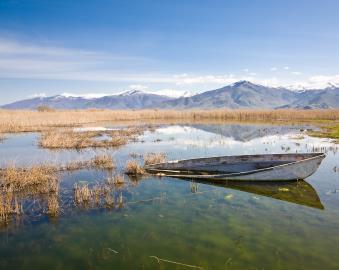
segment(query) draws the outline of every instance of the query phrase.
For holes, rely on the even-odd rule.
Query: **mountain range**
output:
[[[248,81],[240,81],[233,84],[217,89],[190,96],[184,96],[177,98],[134,90],[124,92],[119,94],[93,98],[80,97],[60,95],[49,97],[39,97],[27,99],[1,106],[4,109],[35,109],[40,106],[46,106],[57,109],[87,109],[91,108],[108,109],[141,109],[152,108],[175,109],[192,109],[196,108],[205,109],[218,108],[241,109],[239,108],[262,109],[295,108],[302,109],[314,109],[339,108],[339,87],[332,85],[323,89],[301,90],[290,90],[282,87],[278,88],[270,87],[252,83]]]

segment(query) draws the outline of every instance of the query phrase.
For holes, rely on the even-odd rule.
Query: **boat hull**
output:
[[[325,154],[315,154],[311,155],[307,154],[302,155],[307,158],[300,159],[296,158],[296,161],[288,161],[281,165],[273,166],[265,168],[240,172],[224,173],[197,174],[188,172],[192,172],[192,167],[190,167],[190,171],[177,170],[176,166],[168,166],[169,169],[163,168],[167,166],[159,164],[154,164],[146,167],[146,170],[152,173],[164,174],[164,175],[173,177],[205,180],[226,181],[230,180],[241,181],[291,181],[300,179],[304,179],[315,173],[325,156]],[[276,157],[283,160],[287,157],[281,154],[279,155],[267,155],[267,159],[271,161]],[[196,161],[201,161],[201,159],[197,159],[195,160],[185,160],[186,164],[191,164]],[[251,157],[249,156],[238,156],[237,158],[244,159],[241,157]],[[238,165],[240,169],[242,165],[240,161]],[[227,157],[219,157],[221,160]],[[289,153],[289,158],[292,156]],[[200,165],[197,162],[196,166]],[[263,161],[267,162],[264,158]],[[258,157],[257,155],[252,157]],[[228,157],[230,159],[234,157]],[[175,161],[171,163],[175,164]],[[166,164],[171,164],[170,162]]]

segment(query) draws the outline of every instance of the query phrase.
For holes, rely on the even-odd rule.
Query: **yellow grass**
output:
[[[165,162],[166,158],[166,157],[165,153],[147,153],[144,159],[145,166],[146,165],[147,165],[159,163]]]
[[[59,182],[56,176],[56,170],[54,167],[45,165],[38,165],[26,168],[19,168],[12,166],[0,170],[0,224],[8,224],[10,220],[11,215],[23,213],[21,201],[26,197],[32,198],[41,194],[56,195],[59,189]],[[52,216],[56,216],[58,213],[58,207],[57,200],[53,199],[49,199],[47,213]]]
[[[55,192],[57,187],[56,168],[51,166],[43,165],[37,165],[27,168],[18,168],[14,166],[11,166],[0,171],[0,187],[11,187],[14,191],[26,190],[31,187],[39,187],[39,191],[42,193]]]
[[[56,194],[52,194],[54,195],[48,197],[47,204],[47,214],[52,217],[54,217],[58,216],[59,212],[60,212],[60,208],[59,204],[58,197]]]
[[[43,132],[39,144],[41,147],[51,149],[62,149],[73,148],[77,149],[86,148],[93,147],[91,148],[104,147],[115,147],[123,145],[128,142],[128,135],[124,136],[117,131],[105,132],[76,132],[70,130],[66,131],[54,130],[48,130],[50,131]],[[112,137],[106,140],[99,140],[98,137],[102,135],[107,135]]]
[[[112,186],[121,185],[125,184],[125,179],[123,175],[114,175],[113,177],[109,178],[108,178],[106,182],[108,186]]]
[[[98,155],[93,158],[91,164],[92,162],[92,167],[103,169],[113,169],[115,168],[115,164],[112,157],[110,155],[106,154],[101,154],[103,155]]]
[[[42,112],[36,111],[24,111],[0,110],[0,133],[9,132],[41,131],[56,127],[73,127],[91,123],[125,121],[142,121],[146,122],[154,120],[161,120],[172,121],[176,120],[189,121],[214,120],[261,121],[310,121],[333,120],[339,120],[339,109],[317,110],[294,110],[290,109],[280,110],[237,110],[217,109],[215,110],[140,110],[136,111],[120,110],[84,110],[46,111]]]
[[[133,175],[140,175],[145,174],[145,172],[144,170],[136,160],[131,160],[127,162],[125,169],[126,174]]]
[[[144,132],[145,128],[129,127],[128,128],[116,130],[98,131],[90,131],[78,132],[71,129],[51,129],[42,133],[39,143],[40,147],[51,149],[67,149],[72,148],[76,149],[89,148],[106,147],[104,148],[113,147],[117,147],[126,144],[127,142],[136,138],[136,136],[140,135]],[[108,137],[102,140],[102,136]]]
[[[89,202],[91,198],[91,192],[87,184],[80,184],[76,183],[74,186],[74,200],[77,205],[81,205],[89,203]]]

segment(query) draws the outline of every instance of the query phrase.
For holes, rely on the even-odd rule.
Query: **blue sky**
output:
[[[160,93],[179,94],[184,91],[199,92],[212,89],[244,79],[272,86],[297,86],[311,88],[323,87],[330,83],[339,85],[339,15],[339,0],[283,0],[279,1],[265,0],[202,1],[196,0],[149,1],[145,0],[133,1],[123,0],[79,1],[61,0],[55,1],[35,0],[0,0],[0,104],[37,95],[51,95],[63,93],[84,94],[110,94],[130,89],[138,89]]]

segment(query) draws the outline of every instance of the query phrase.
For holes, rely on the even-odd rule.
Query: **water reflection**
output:
[[[319,209],[324,209],[320,199],[315,189],[308,183],[302,180],[297,181],[281,182],[263,182],[259,183],[250,182],[230,181],[221,183],[219,182],[211,182],[201,181],[200,183],[237,190],[258,195],[268,197],[279,200],[297,204]],[[190,184],[192,194],[197,192],[196,180]],[[183,180],[192,181],[189,179],[185,179]]]
[[[261,124],[255,125],[243,125],[239,124],[227,125],[216,125],[210,124],[212,125],[191,125],[195,128],[207,132],[212,133],[226,137],[230,137],[237,141],[242,142],[246,142],[258,138],[265,136],[277,135],[284,135],[289,133],[298,131],[306,129],[304,127],[300,128],[296,127],[286,126],[269,126]]]

